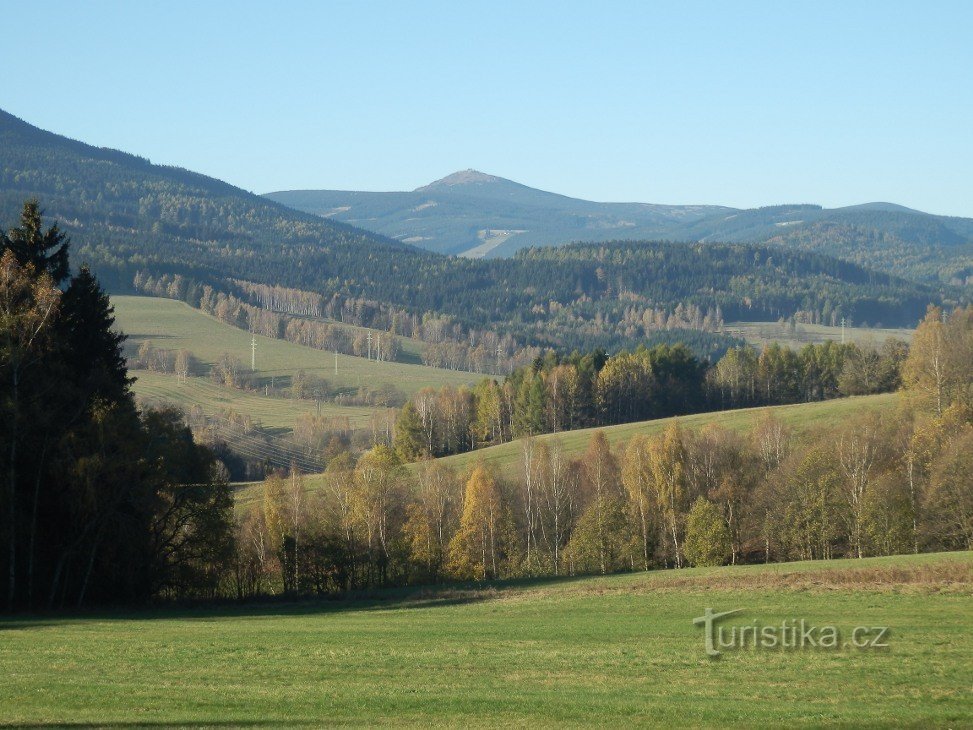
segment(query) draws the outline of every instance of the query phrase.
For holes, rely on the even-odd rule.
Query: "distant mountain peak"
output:
[[[921,211],[897,204],[888,202],[872,202],[868,203],[843,207],[842,210],[857,210],[872,211],[891,212],[908,213],[922,215],[930,215]]]
[[[418,192],[430,190],[438,188],[474,184],[488,184],[506,181],[500,177],[489,175],[471,168],[464,170],[455,172],[431,183],[427,185],[417,188],[414,192]]]

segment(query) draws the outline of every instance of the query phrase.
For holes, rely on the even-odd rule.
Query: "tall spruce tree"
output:
[[[138,414],[131,391],[122,350],[123,336],[113,330],[114,320],[110,300],[85,267],[62,289],[68,277],[68,242],[55,226],[44,231],[36,201],[25,204],[20,225],[0,240],[0,456],[3,481],[0,562],[5,579],[7,609],[140,601],[162,592],[185,596],[213,591],[226,558],[231,515],[229,492],[209,450],[195,444],[179,414]]]
[[[61,232],[56,223],[44,231],[42,221],[43,213],[37,200],[29,200],[24,204],[21,215],[20,226],[10,230],[8,235],[0,237],[0,249],[11,249],[21,266],[32,265],[38,274],[46,272],[56,284],[61,285],[68,277],[70,272],[68,254],[71,241]]]

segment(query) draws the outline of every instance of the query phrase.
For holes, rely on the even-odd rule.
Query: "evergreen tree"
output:
[[[400,459],[405,462],[412,462],[424,455],[426,450],[424,432],[420,417],[413,403],[409,401],[402,409],[395,423],[394,448]]]
[[[88,396],[119,402],[128,398],[130,384],[134,381],[128,377],[122,346],[126,336],[114,330],[114,310],[107,295],[87,267],[83,265],[77,275],[73,277],[62,298],[64,315],[59,321],[58,331],[62,342],[74,355],[76,359],[71,375],[77,386],[83,389]]]
[[[229,490],[209,450],[194,443],[179,414],[137,414],[121,350],[122,336],[112,331],[113,320],[110,302],[90,272],[83,268],[62,293],[54,282],[64,282],[68,272],[67,243],[55,226],[43,232],[37,203],[25,204],[21,225],[4,238],[0,266],[0,471],[4,476],[3,564],[8,608],[56,607],[91,602],[139,601],[164,592],[185,595],[216,590],[227,555],[231,517]]]
[[[32,265],[38,274],[42,272],[47,273],[55,284],[60,284],[69,276],[69,267],[68,252],[70,244],[65,234],[61,232],[56,223],[44,232],[42,222],[42,212],[36,200],[30,200],[24,204],[21,214],[21,225],[10,230],[7,236],[0,238],[0,252],[5,249],[12,250],[20,266]]]
[[[536,435],[545,432],[545,391],[543,381],[537,373],[529,369],[524,376],[516,395],[513,417],[513,430],[515,436],[521,436]]]

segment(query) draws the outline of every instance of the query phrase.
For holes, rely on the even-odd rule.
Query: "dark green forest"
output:
[[[56,226],[44,230],[36,203],[25,205],[18,225],[0,236],[0,465],[2,487],[0,527],[3,598],[5,609],[58,608],[93,602],[138,602],[154,596],[207,594],[217,587],[213,566],[225,561],[232,546],[232,501],[224,470],[210,450],[196,443],[180,412],[136,410],[121,348],[124,337],[113,331],[114,318],[108,297],[86,267],[69,276],[68,240]]]
[[[141,158],[68,140],[0,112],[0,218],[13,221],[24,198],[43,199],[46,216],[75,238],[75,262],[88,264],[109,292],[133,291],[136,275],[182,277],[231,295],[236,282],[281,286],[362,303],[387,319],[392,310],[404,310],[420,317],[446,317],[459,328],[458,340],[473,328],[513,337],[520,346],[554,347],[560,350],[635,347],[656,332],[670,330],[669,316],[690,307],[720,315],[679,329],[706,330],[716,320],[776,320],[782,317],[834,325],[844,317],[857,324],[915,326],[929,303],[949,305],[964,298],[961,289],[915,283],[822,254],[746,244],[694,244],[624,241],[525,250],[512,259],[474,260],[438,255],[333,221],[302,213],[196,173],[152,164]],[[725,340],[723,346],[703,342],[707,356],[736,343]]]

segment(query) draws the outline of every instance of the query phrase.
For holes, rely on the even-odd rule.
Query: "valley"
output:
[[[90,3],[6,1],[0,122],[0,728],[414,727],[419,728],[973,728],[973,223],[969,3],[494,3]]]
[[[407,396],[424,387],[446,385],[471,385],[481,377],[473,373],[454,371],[408,363],[378,361],[314,349],[283,340],[258,335],[252,336],[247,332],[174,300],[123,295],[112,297],[118,329],[127,334],[126,354],[133,358],[144,341],[169,351],[188,350],[208,368],[224,354],[229,354],[249,366],[251,359],[251,340],[256,339],[257,385],[288,387],[299,371],[327,381],[330,395],[353,394],[363,387],[375,389],[385,386]]]

